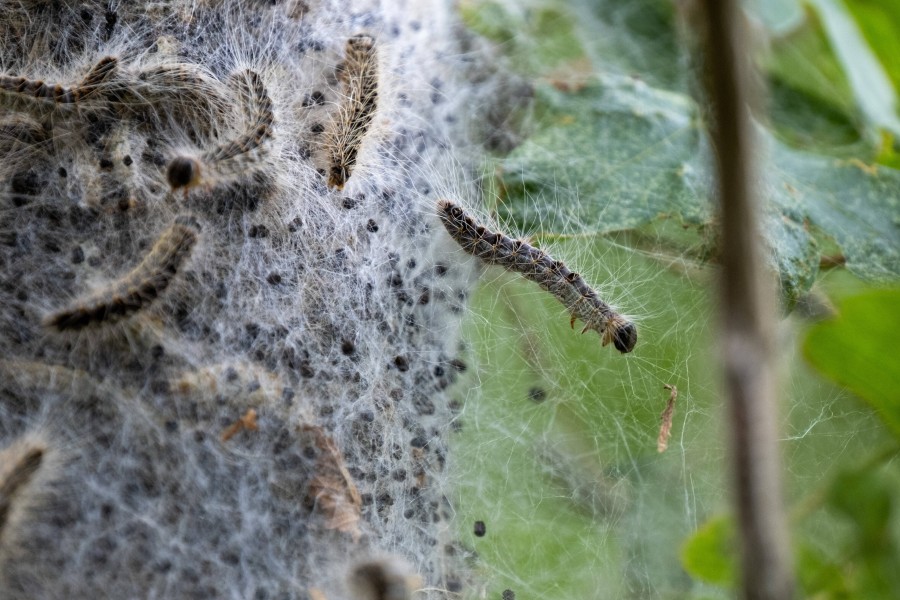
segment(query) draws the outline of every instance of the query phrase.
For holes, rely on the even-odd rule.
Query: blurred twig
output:
[[[703,0],[706,82],[711,105],[712,134],[716,150],[721,222],[721,276],[720,289],[721,339],[729,417],[734,491],[741,541],[743,598],[785,600],[792,597],[794,587],[780,480],[773,353],[774,286],[765,272],[760,246],[758,204],[754,191],[754,152],[752,146],[752,126],[749,114],[749,50],[744,42],[743,19],[737,0]]]

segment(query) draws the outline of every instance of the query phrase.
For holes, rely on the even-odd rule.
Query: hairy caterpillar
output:
[[[356,163],[359,147],[370,126],[377,108],[378,94],[378,64],[374,38],[360,33],[348,39],[346,46],[346,56],[342,74],[345,90],[345,95],[336,118],[331,121],[326,140],[330,163],[328,185],[342,190]]]
[[[47,100],[59,104],[74,104],[83,100],[95,92],[102,83],[116,71],[119,61],[114,57],[105,57],[94,65],[82,81],[77,86],[69,88],[56,84],[49,84],[41,80],[30,80],[24,77],[8,76],[0,76],[0,90],[10,93],[18,94],[40,100]]]
[[[0,452],[0,539],[7,521],[9,513],[16,495],[19,490],[28,484],[40,467],[44,459],[45,449],[32,441],[31,443],[17,444]]]
[[[110,399],[116,397],[117,389],[104,382],[98,381],[87,372],[77,369],[35,361],[21,360],[0,360],[0,382],[6,387],[19,393],[33,393],[37,390],[74,396],[92,396],[96,398]]]
[[[165,231],[139,265],[122,278],[91,297],[48,317],[44,324],[58,330],[79,329],[96,322],[111,322],[130,315],[146,307],[164,292],[189,256],[199,236],[200,226],[194,216],[182,215]]]
[[[178,156],[171,161],[167,170],[167,178],[172,188],[191,187],[199,183],[203,177],[204,166],[208,169],[230,159],[245,155],[262,146],[263,142],[272,136],[272,127],[274,123],[273,105],[261,77],[255,72],[248,69],[235,77],[247,91],[246,104],[250,125],[245,132],[236,138],[203,153],[200,158]]]
[[[632,352],[637,340],[637,331],[634,324],[616,312],[599,298],[596,292],[588,286],[580,275],[568,269],[563,262],[555,260],[544,252],[520,240],[515,240],[499,233],[493,232],[478,224],[457,205],[447,200],[442,200],[437,205],[439,217],[452,238],[467,252],[491,264],[497,265],[518,273],[535,282],[554,296],[571,312],[572,327],[577,318],[586,323],[582,331],[594,330],[601,334],[603,347],[612,342],[621,353]]]

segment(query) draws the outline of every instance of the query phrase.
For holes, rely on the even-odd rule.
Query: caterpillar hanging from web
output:
[[[441,200],[437,206],[439,218],[450,235],[464,250],[489,264],[501,266],[508,270],[519,273],[549,292],[570,311],[572,327],[578,318],[585,323],[582,333],[592,329],[601,335],[603,347],[613,342],[614,347],[622,353],[631,352],[638,341],[636,325],[607,305],[578,273],[571,271],[563,262],[555,260],[543,251],[523,241],[510,238],[500,233],[494,232],[479,224],[460,207],[447,200]]]

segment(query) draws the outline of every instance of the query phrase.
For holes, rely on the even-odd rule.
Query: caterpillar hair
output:
[[[563,262],[555,260],[544,252],[520,240],[515,240],[500,233],[493,232],[478,224],[457,205],[447,200],[438,202],[438,215],[449,234],[464,250],[489,264],[501,266],[508,270],[519,273],[549,292],[571,312],[572,327],[577,318],[586,323],[582,331],[594,330],[601,334],[603,347],[612,342],[621,353],[632,352],[637,340],[637,330],[634,324],[616,312],[598,297],[597,293],[587,285],[581,276],[567,268]]]
[[[337,115],[330,123],[325,143],[328,151],[330,166],[328,172],[328,185],[341,190],[355,167],[359,147],[374,118],[378,100],[378,63],[374,37],[362,34],[347,39],[346,54],[342,77],[345,93]]]
[[[19,151],[41,145],[48,141],[50,132],[40,123],[21,113],[17,114],[13,113],[0,119],[0,153],[7,155],[7,159],[11,158],[11,152]]]
[[[254,71],[248,69],[233,77],[246,92],[244,102],[250,123],[246,130],[236,138],[203,153],[201,157],[177,156],[170,163],[167,170],[167,179],[173,189],[192,187],[201,182],[205,170],[212,170],[225,161],[248,155],[253,151],[262,147],[263,143],[273,135],[272,130],[275,121],[272,101],[260,76]],[[238,170],[242,172],[245,165],[240,165]]]
[[[166,109],[172,110],[176,117],[185,117],[192,121],[200,119],[209,120],[223,112],[228,103],[227,99],[220,93],[221,83],[209,75],[198,65],[175,63],[173,64],[162,64],[144,69],[138,75],[136,81],[131,82],[131,92],[136,95],[139,102],[161,112]]]
[[[48,317],[45,321],[45,325],[60,331],[84,328],[93,323],[110,323],[130,315],[148,306],[166,290],[189,256],[199,237],[200,225],[193,216],[182,215],[164,232],[141,263],[121,279],[112,283],[109,287],[92,296]]]

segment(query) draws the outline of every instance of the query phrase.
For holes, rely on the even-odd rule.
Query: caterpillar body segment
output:
[[[355,167],[360,144],[367,133],[374,118],[378,102],[378,61],[374,38],[363,33],[347,39],[344,67],[342,73],[344,96],[337,115],[331,122],[327,133],[326,144],[329,162],[328,177],[328,185],[341,190]]]
[[[246,88],[245,102],[249,119],[249,126],[245,132],[235,139],[230,141],[207,153],[204,157],[209,161],[222,161],[247,153],[261,147],[264,141],[272,137],[272,128],[275,122],[272,101],[260,76],[254,71],[247,69],[234,78],[241,82],[241,87]]]
[[[603,347],[611,342],[622,353],[632,352],[637,340],[637,330],[634,324],[616,312],[598,296],[579,274],[570,270],[563,262],[555,260],[543,251],[526,243],[489,230],[478,224],[457,205],[447,200],[438,202],[438,214],[444,226],[453,239],[467,252],[492,265],[497,265],[521,274],[550,293],[571,312],[571,326],[578,318],[585,323],[582,333],[592,329],[601,335]]]
[[[109,56],[103,58],[96,64],[92,68],[76,89],[76,101],[87,97],[96,91],[104,83],[116,75],[118,67],[118,58]]]
[[[108,56],[102,59],[92,67],[86,76],[78,85],[71,87],[48,83],[41,80],[32,80],[24,77],[10,76],[0,76],[0,90],[9,93],[30,98],[41,101],[47,101],[62,105],[68,105],[75,104],[87,98],[96,92],[104,82],[113,76],[118,66],[118,58]]]
[[[122,278],[96,294],[48,317],[44,324],[59,331],[82,329],[94,323],[111,323],[129,316],[147,307],[167,289],[189,257],[199,237],[200,225],[193,216],[182,215],[165,231],[139,265]]]

